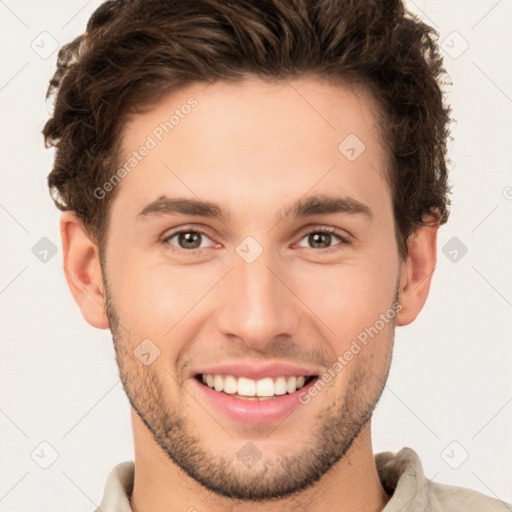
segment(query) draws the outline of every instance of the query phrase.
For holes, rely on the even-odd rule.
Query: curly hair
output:
[[[101,5],[89,19],[85,33],[60,48],[56,72],[50,82],[46,98],[55,96],[54,111],[42,130],[47,147],[56,147],[54,166],[48,177],[48,185],[55,204],[61,211],[74,211],[100,248],[107,237],[109,207],[119,186],[100,200],[92,192],[114,174],[119,161],[123,125],[130,115],[156,104],[164,95],[195,82],[238,81],[250,76],[276,80],[312,75],[334,82],[355,81],[370,91],[377,102],[382,119],[379,125],[389,158],[388,180],[391,186],[396,232],[400,256],[406,256],[408,236],[433,216],[441,224],[447,221],[449,207],[446,155],[450,109],[445,103],[441,87],[445,71],[437,43],[437,33],[406,10],[400,0],[238,0],[109,0]]]

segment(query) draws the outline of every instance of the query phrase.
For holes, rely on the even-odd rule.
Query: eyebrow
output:
[[[316,215],[325,215],[337,213],[345,213],[353,215],[364,215],[370,220],[373,216],[370,207],[350,197],[340,197],[324,195],[315,195],[304,199],[300,199],[284,212],[281,218],[299,218]],[[167,196],[162,196],[144,207],[136,217],[141,220],[151,216],[169,215],[176,214],[198,216],[222,220],[227,217],[218,205],[208,201],[185,198],[171,198]]]

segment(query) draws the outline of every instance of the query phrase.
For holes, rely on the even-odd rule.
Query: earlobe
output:
[[[427,299],[433,274],[436,266],[437,234],[440,223],[436,222],[425,226],[421,226],[408,237],[408,256],[402,264],[399,297],[399,302],[403,308],[396,315],[396,326],[407,325],[414,321],[422,309]]]
[[[93,326],[104,330],[109,327],[108,317],[105,312],[104,288],[97,245],[91,240],[85,227],[73,212],[66,212],[61,215],[60,228],[63,251],[63,263],[66,280],[73,296],[87,322]]]

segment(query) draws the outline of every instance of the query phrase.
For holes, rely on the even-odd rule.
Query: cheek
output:
[[[131,339],[148,338],[157,341],[172,335],[168,333],[186,324],[186,319],[194,317],[201,308],[192,310],[208,293],[219,279],[219,271],[204,267],[200,270],[192,265],[177,267],[161,261],[152,261],[146,255],[127,254],[110,272],[109,279],[114,304],[122,322],[130,332]]]
[[[388,263],[373,261],[364,263],[360,262],[324,268],[319,267],[315,272],[302,272],[300,278],[295,280],[294,290],[304,303],[308,305],[315,315],[326,323],[333,332],[328,330],[326,333],[330,339],[334,337],[338,342],[349,340],[356,336],[361,330],[374,324],[392,305],[398,276],[397,270]]]
[[[161,256],[153,260],[146,254],[126,250],[122,252],[123,256],[109,270],[109,280],[113,301],[122,323],[130,332],[131,340],[151,338],[157,342],[166,338],[174,338],[185,329],[197,329],[199,324],[206,325],[209,316],[215,313],[219,297],[212,301],[216,293],[215,287],[231,264],[224,266],[203,264],[178,266],[162,260]],[[348,257],[339,263],[317,264],[301,261],[283,268],[283,278],[300,300],[290,296],[302,318],[334,343],[338,352],[365,328],[374,324],[380,315],[389,309],[393,301],[397,274],[394,258],[384,258],[381,250],[375,250],[356,257]],[[222,301],[230,301],[229,294],[221,297]]]

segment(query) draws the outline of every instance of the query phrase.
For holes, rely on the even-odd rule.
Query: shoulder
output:
[[[467,488],[437,483],[426,478],[418,453],[406,446],[396,453],[384,452],[375,455],[375,461],[380,480],[386,492],[391,497],[383,512],[396,512],[406,510],[410,512],[512,512],[512,506],[500,500]]]
[[[134,461],[128,461],[117,464],[110,472],[106,481],[101,505],[94,512],[132,512],[130,504],[130,496],[133,488],[134,480],[134,472],[135,468]]]
[[[432,500],[436,502],[440,510],[444,511],[463,512],[508,512],[512,511],[512,506],[509,504],[500,500],[467,488],[436,483],[430,483],[430,489]]]

